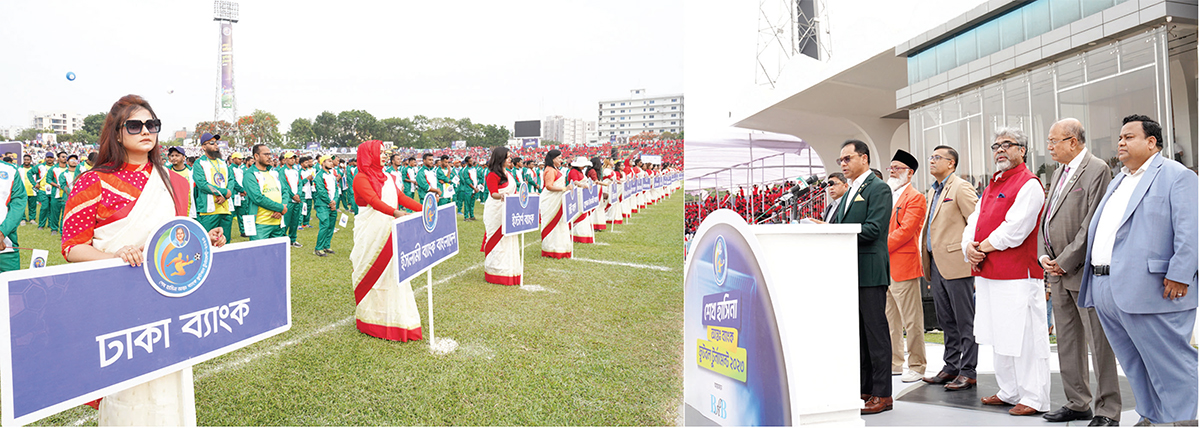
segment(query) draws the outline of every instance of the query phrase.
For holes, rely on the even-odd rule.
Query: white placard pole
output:
[[[434,336],[434,326],[432,294],[432,267],[427,272],[427,291],[428,311],[430,335],[430,345],[432,346],[436,343]]]

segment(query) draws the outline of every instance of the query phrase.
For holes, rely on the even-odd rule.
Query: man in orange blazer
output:
[[[923,378],[926,367],[924,340],[924,317],[919,283],[919,279],[923,274],[918,246],[920,234],[926,214],[926,199],[910,184],[919,164],[915,157],[903,150],[897,150],[888,169],[890,177],[886,182],[892,190],[894,204],[889,225],[888,244],[891,283],[888,289],[885,313],[888,321],[892,352],[892,374],[902,374],[905,358],[905,344],[908,349],[908,371],[903,373],[902,382],[915,382]],[[907,340],[902,340],[902,334],[907,334]]]

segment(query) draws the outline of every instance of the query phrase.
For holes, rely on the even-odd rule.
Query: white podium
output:
[[[749,227],[764,250],[758,261],[769,271],[768,288],[775,307],[775,313],[785,354],[793,425],[828,423],[864,425],[860,413],[859,360],[857,236],[861,228],[858,224],[788,224],[784,225],[753,225]]]
[[[733,211],[719,210],[706,217],[692,242],[685,265],[684,363],[685,424],[691,426],[738,426],[830,424],[864,426],[860,413],[858,285],[857,270],[857,224],[821,225],[749,225]]]

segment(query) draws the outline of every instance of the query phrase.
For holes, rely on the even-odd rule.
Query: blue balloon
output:
[[[66,76],[66,78],[70,81],[74,81],[76,77],[75,73],[71,72],[68,72]]]

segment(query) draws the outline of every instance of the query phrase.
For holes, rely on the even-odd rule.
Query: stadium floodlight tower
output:
[[[224,120],[231,124],[237,123],[237,106],[234,77],[232,31],[233,24],[238,22],[238,3],[233,1],[217,0],[214,3],[214,21],[218,22],[219,34],[218,68],[214,117],[214,121]]]

